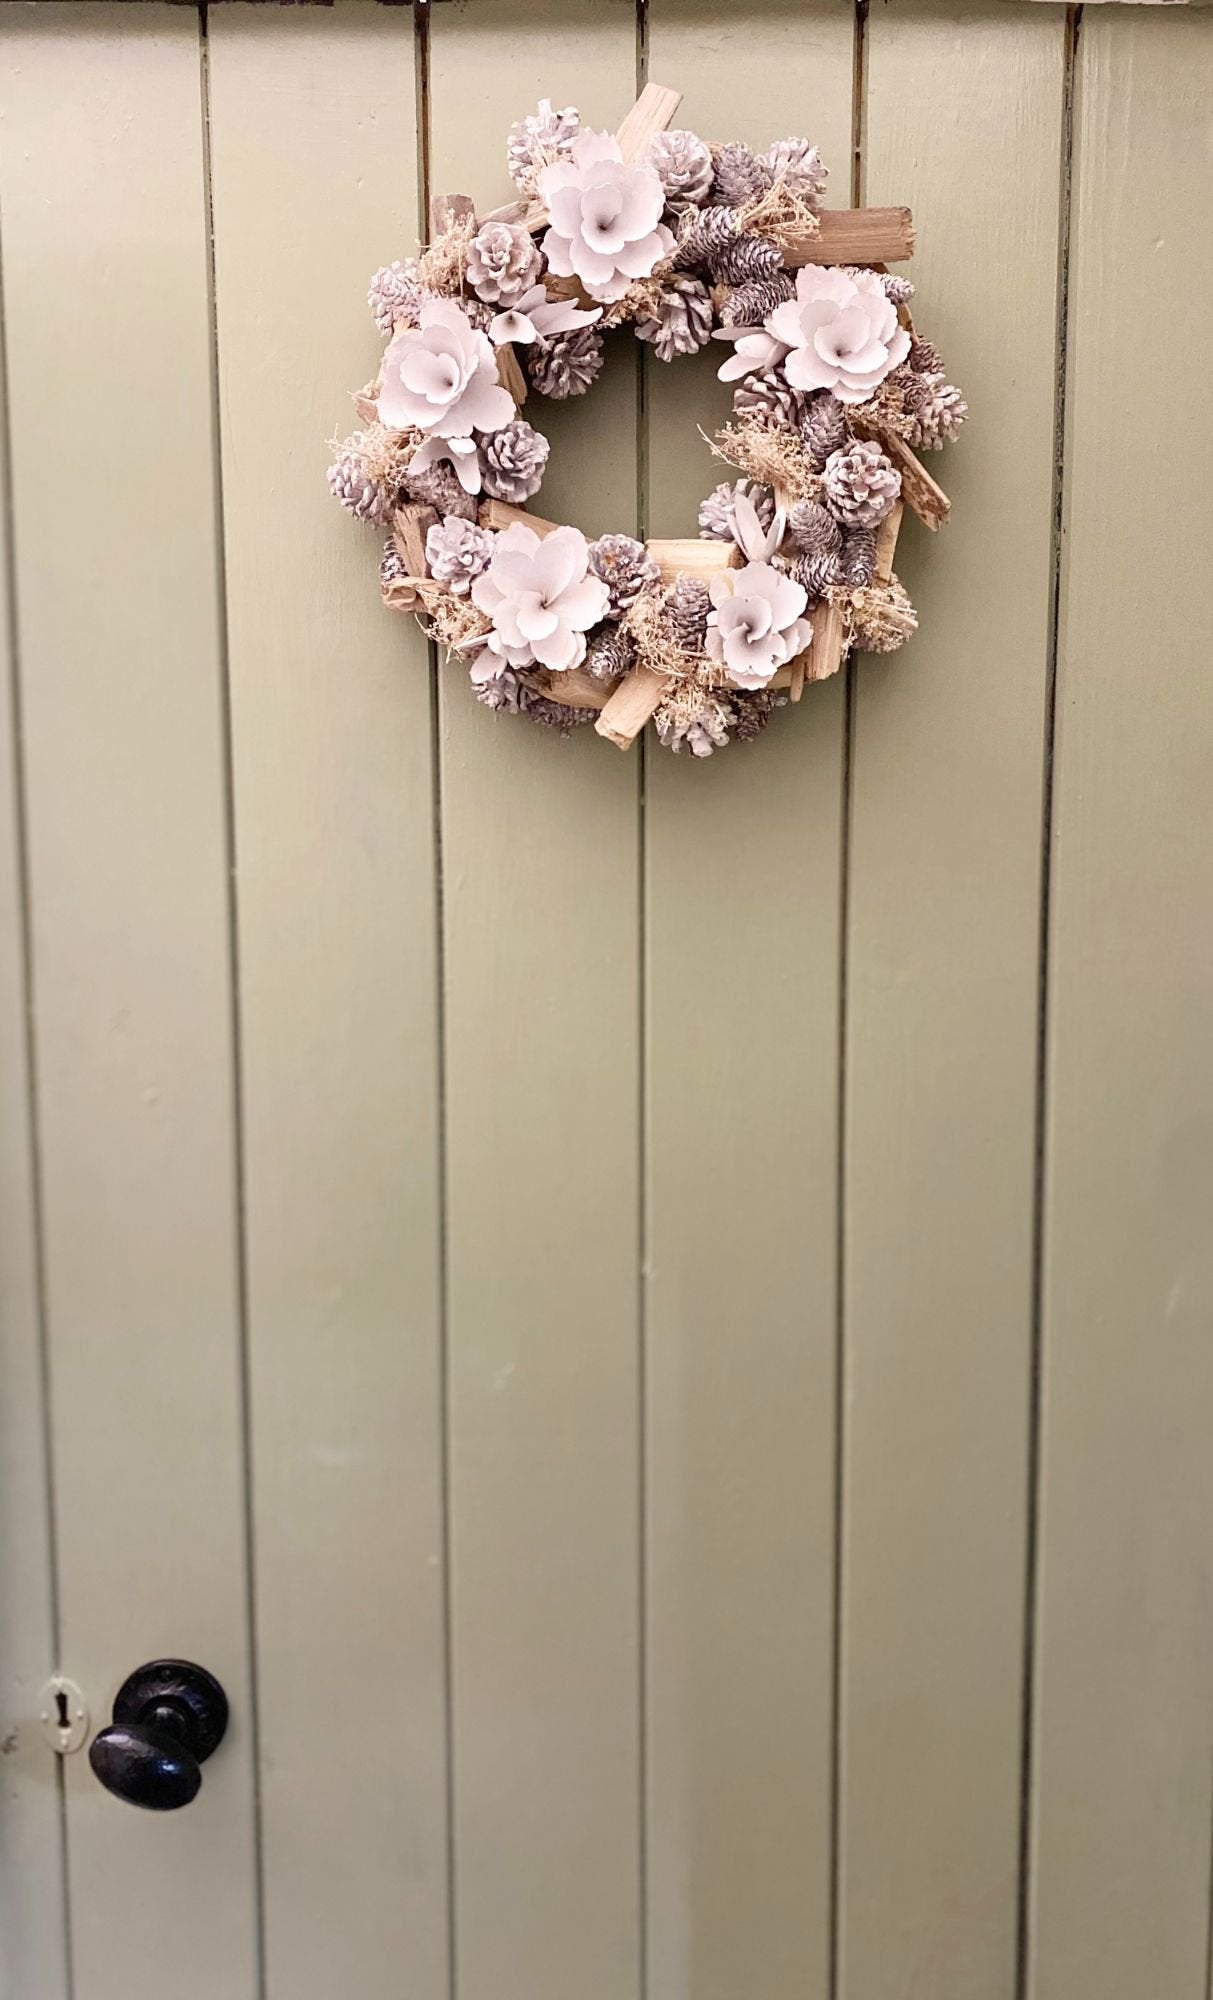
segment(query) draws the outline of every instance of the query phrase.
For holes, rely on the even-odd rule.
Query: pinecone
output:
[[[841,586],[846,580],[840,552],[823,551],[818,553],[777,559],[777,566],[782,568],[796,581],[802,584],[811,599],[823,598],[831,588]]]
[[[847,587],[851,589],[870,587],[875,574],[876,560],[876,545],[875,532],[872,527],[857,527],[848,533],[842,550],[842,563],[843,577]]]
[[[928,339],[916,336],[912,338],[908,359],[910,368],[916,373],[942,375],[943,371],[942,358],[936,345]]]
[[[417,473],[406,468],[404,480],[405,489],[409,497],[434,507],[442,515],[474,520],[477,514],[477,497],[464,491],[449,461],[441,460]]]
[[[580,129],[580,113],[572,106],[556,112],[550,100],[542,99],[536,113],[522,119],[510,128],[507,141],[507,166],[511,177],[522,193],[532,197],[538,194],[538,175],[545,166],[568,155]]]
[[[828,171],[822,162],[818,148],[802,138],[791,137],[773,143],[760,157],[771,173],[775,181],[780,182],[815,211],[820,209],[826,190]]]
[[[735,208],[759,198],[771,186],[773,177],[770,168],[742,142],[731,142],[722,146],[715,155],[713,179],[709,199],[713,205]]]
[[[584,665],[593,677],[607,681],[616,679],[628,671],[636,660],[636,644],[630,632],[615,623],[605,623],[589,642]]]
[[[775,277],[784,270],[782,253],[774,242],[760,235],[742,234],[727,245],[711,262],[711,276],[718,282],[739,286]]]
[[[654,713],[654,723],[659,742],[676,753],[686,747],[694,757],[705,757],[727,744],[735,715],[729,698],[718,691],[705,689],[681,690],[673,699],[661,704]]]
[[[607,534],[588,544],[589,568],[608,588],[610,603],[609,615],[618,618],[632,605],[645,587],[658,581],[660,576],[658,564],[642,542],[624,534]]]
[[[708,586],[701,580],[681,574],[664,597],[663,604],[664,621],[679,649],[687,653],[702,652],[711,602]]]
[[[756,509],[761,527],[766,530],[772,526],[775,514],[775,497],[771,488],[745,480],[719,483],[700,505],[698,516],[701,539],[734,540],[734,503],[739,494],[750,500]]]
[[[768,690],[759,690],[752,692],[733,691],[731,698],[736,718],[733,731],[734,739],[739,742],[752,741],[762,733],[776,708],[780,705],[779,696]]]
[[[523,704],[523,684],[516,670],[506,667],[497,675],[483,682],[472,682],[477,701],[495,711],[505,713],[519,713]]]
[[[889,514],[900,496],[901,476],[876,442],[855,439],[849,445],[833,452],[827,460],[824,472],[824,495],[826,504],[839,520],[850,527],[875,526]]]
[[[657,133],[650,142],[642,160],[656,171],[665,191],[667,206],[675,212],[702,205],[709,193],[713,175],[710,149],[691,131],[675,129]]]
[[[913,282],[901,275],[890,273],[881,273],[881,282],[886,295],[895,306],[908,305],[914,296],[915,290]]]
[[[389,536],[384,545],[379,570],[379,579],[381,591],[386,591],[409,576],[408,566],[402,551],[394,536]]]
[[[515,504],[521,504],[539,490],[550,449],[548,440],[523,419],[516,419],[503,428],[484,437],[481,448],[483,467],[482,473],[484,489],[490,496]]]
[[[356,518],[378,524],[387,523],[394,509],[399,488],[398,476],[394,477],[386,464],[381,465],[377,458],[371,462],[360,448],[364,434],[358,433],[346,442],[327,474],[329,489],[335,499]]]
[[[543,727],[553,729],[566,736],[574,729],[593,722],[601,711],[594,709],[576,708],[569,704],[557,701],[524,686],[520,710],[531,722]]]
[[[810,398],[801,427],[801,435],[810,468],[817,473],[822,470],[829,455],[845,443],[847,435],[847,425],[845,411],[841,403],[828,391],[820,391]]]
[[[729,293],[722,306],[720,316],[722,325],[752,327],[761,327],[768,315],[794,296],[794,282],[785,272],[772,277],[761,279],[741,286]]]
[[[667,363],[682,355],[695,352],[710,340],[713,326],[713,307],[709,292],[699,278],[681,273],[662,284],[656,317],[646,312],[635,320],[635,332],[640,339],[653,345],[659,359]]]
[[[909,412],[911,421],[908,436],[909,444],[928,449],[938,449],[955,438],[968,413],[967,403],[960,391],[946,382],[942,375],[930,374],[909,378],[915,386]]]
[[[465,277],[480,301],[495,306],[514,298],[537,280],[541,266],[540,257],[529,231],[521,225],[498,222],[483,225],[468,248]]]
[[[402,318],[416,324],[420,305],[420,291],[417,278],[418,267],[415,259],[405,262],[397,261],[376,271],[370,281],[368,300],[378,332],[385,337],[391,336],[396,320]]]
[[[767,429],[786,428],[795,430],[800,421],[804,406],[801,394],[791,386],[777,369],[769,369],[745,378],[735,390],[733,404],[734,414],[739,418],[747,418]]]
[[[672,258],[673,270],[707,269],[742,232],[732,209],[712,206],[695,215],[686,223]]]
[[[527,370],[531,381],[538,392],[553,399],[563,399],[584,394],[601,371],[604,357],[604,342],[595,327],[585,327],[547,337],[539,337],[525,349]]]
[[[455,596],[468,596],[473,580],[486,570],[491,558],[494,540],[492,532],[458,516],[451,515],[428,529],[425,546],[426,560],[431,576],[448,587]]]
[[[842,531],[833,516],[825,507],[814,501],[800,500],[793,504],[788,517],[788,534],[794,546],[800,554],[809,557],[836,555],[842,546]]]

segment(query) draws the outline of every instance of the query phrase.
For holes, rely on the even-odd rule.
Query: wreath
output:
[[[385,605],[417,616],[432,639],[467,662],[476,696],[489,707],[564,730],[584,721],[625,749],[652,718],[661,744],[699,756],[761,732],[774,708],[837,672],[851,650],[892,652],[916,629],[916,614],[892,567],[904,505],[935,530],[950,504],[915,453],[954,438],[967,407],[910,317],[911,282],[887,270],[914,249],[908,208],[824,209],[826,171],[815,145],[790,137],[757,154],[742,143],[711,144],[671,125],[680,93],[649,84],[615,135],[584,128],[575,109],[542,104],[510,130],[506,159],[520,198],[479,218],[467,196],[440,196],[432,205],[429,247],[374,274],[368,300],[387,345],[377,379],[353,399],[363,428],[338,446],[329,486],[350,513],[389,531],[379,575]],[[732,473],[701,503],[699,540],[641,542],[626,534],[585,535],[530,513],[550,453],[547,439],[521,413],[530,392],[558,399],[587,393],[602,367],[605,332],[626,325],[666,363],[720,340],[730,348],[718,375],[735,384],[733,418],[709,443]]]

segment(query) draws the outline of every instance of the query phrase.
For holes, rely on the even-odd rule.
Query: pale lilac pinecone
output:
[[[547,98],[540,101],[537,112],[521,119],[511,126],[507,140],[507,165],[511,178],[523,193],[529,196],[538,195],[538,173],[547,165],[568,155],[580,129],[580,113],[572,106],[557,112]]]
[[[540,272],[541,260],[530,232],[519,224],[498,222],[483,224],[469,246],[466,267],[466,279],[481,302],[493,305],[512,299],[535,282]]]
[[[686,747],[694,757],[707,757],[729,742],[729,730],[736,717],[729,698],[714,691],[704,690],[697,708],[691,714],[677,708],[658,708],[653,718],[656,732],[661,745],[676,753]]]
[[[357,450],[346,447],[328,469],[327,478],[330,491],[335,499],[356,518],[378,524],[386,523],[394,510],[398,488],[371,474],[364,459]]]
[[[713,307],[711,297],[705,285],[693,275],[679,274],[663,285],[655,316],[646,313],[636,318],[634,331],[641,340],[651,344],[660,360],[668,362],[702,348],[711,339],[713,324]]]
[[[416,323],[422,298],[417,277],[418,267],[415,259],[405,262],[397,260],[373,273],[368,292],[368,302],[378,331],[385,337],[390,336],[398,318]]]
[[[625,534],[606,534],[591,542],[588,549],[590,571],[607,585],[610,601],[609,615],[619,617],[632,605],[645,587],[660,580],[659,567],[643,543]]]
[[[739,286],[728,294],[720,313],[721,323],[728,326],[761,327],[768,315],[794,296],[794,282],[786,273],[780,272],[771,277],[759,279]]]
[[[844,580],[849,589],[867,589],[873,581],[876,565],[876,545],[875,532],[872,527],[858,527],[848,533],[843,547],[841,560]]]
[[[636,644],[631,634],[617,623],[603,624],[589,642],[584,664],[588,672],[597,679],[614,680],[630,670],[636,659]]]
[[[604,357],[604,342],[594,326],[538,338],[525,349],[527,371],[533,385],[539,393],[557,400],[585,394],[602,369]]]
[[[492,555],[494,534],[472,522],[453,515],[428,528],[425,547],[427,564],[433,579],[447,586],[455,596],[467,596],[473,580],[487,569]]]
[[[818,148],[802,138],[790,137],[774,143],[760,156],[775,180],[781,182],[816,212],[823,204],[828,178],[828,170],[822,162]]]
[[[564,735],[595,721],[600,710],[574,707],[538,693],[524,685],[520,711],[530,721],[542,727],[553,729]]]
[[[735,415],[768,429],[785,428],[795,430],[799,424],[804,405],[802,396],[777,369],[769,369],[744,378],[735,391],[733,405]]]
[[[811,470],[821,472],[830,454],[844,445],[847,437],[847,422],[844,407],[830,391],[820,391],[810,398],[801,424],[801,436]]]
[[[911,376],[912,400],[908,399],[913,425],[909,438],[910,444],[927,449],[938,449],[956,437],[968,414],[967,402],[959,390],[947,382],[942,375]]]
[[[476,699],[488,708],[501,713],[518,713],[522,707],[523,685],[517,671],[506,666],[496,676],[485,681],[472,683]]]
[[[464,490],[449,461],[440,460],[418,473],[406,468],[404,483],[408,497],[432,506],[443,516],[453,515],[474,521],[477,513],[477,498]]]
[[[714,160],[714,175],[710,196],[712,204],[735,209],[761,196],[771,186],[773,177],[770,168],[743,142],[731,142],[719,148]]]
[[[769,239],[758,235],[744,234],[734,239],[712,260],[711,273],[715,280],[737,287],[777,277],[783,270],[783,256],[778,246]]]
[[[832,453],[826,462],[824,473],[824,499],[831,512],[848,527],[875,526],[889,514],[901,495],[901,475],[874,441],[856,440],[847,446]]]
[[[811,599],[822,598],[831,588],[841,586],[846,580],[841,550],[776,558],[777,565],[804,587]]]
[[[384,545],[379,568],[379,578],[381,590],[386,590],[409,576],[409,570],[405,557],[394,536],[389,536]]]
[[[523,419],[516,419],[500,430],[485,436],[481,443],[483,485],[486,492],[493,497],[518,505],[539,491],[550,448],[548,440]]]
[[[812,500],[800,500],[793,503],[788,516],[788,535],[797,551],[806,556],[837,554],[842,545],[842,530],[832,514],[823,506]]]
[[[931,340],[918,336],[913,336],[908,357],[909,366],[915,373],[941,376],[943,373],[943,361],[938,348]]]
[[[780,696],[766,689],[750,692],[732,691],[730,697],[736,718],[733,731],[734,741],[742,742],[755,740],[766,727],[774,711],[780,704]]]
[[[663,602],[664,621],[679,649],[687,653],[702,652],[711,604],[709,588],[702,580],[681,574],[666,595]]]
[[[695,215],[684,227],[672,259],[675,271],[710,268],[718,257],[739,238],[741,231],[734,210],[724,207],[710,207]]]
[[[717,485],[701,504],[698,515],[701,539],[734,540],[734,505],[739,494],[754,504],[762,529],[769,529],[775,519],[775,498],[772,489],[753,482],[739,480],[733,483],[723,482]]]
[[[673,129],[656,134],[647,147],[642,160],[656,171],[665,192],[667,206],[676,212],[702,205],[706,200],[712,183],[713,169],[710,150],[698,136],[687,130]]]
[[[904,276],[893,273],[881,273],[881,283],[886,295],[895,306],[908,305],[914,296],[915,290],[914,283]]]

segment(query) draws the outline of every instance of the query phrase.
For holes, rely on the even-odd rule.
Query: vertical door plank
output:
[[[0,177],[12,439],[48,1313],[64,1667],[83,1684],[99,1722],[127,1671],[160,1652],[200,1658],[222,1678],[232,1700],[232,1729],[191,1810],[164,1819],[134,1811],[102,1792],[81,1756],[67,1765],[76,1990],[91,2000],[152,2000],[170,1967],[180,2000],[252,2000],[256,1959],[243,1507],[224,755],[217,599],[205,204],[197,16],[179,8],[71,5],[5,11],[0,44]]]
[[[637,765],[585,729],[567,743],[477,705],[460,666],[442,667],[442,819],[445,868],[456,1919],[460,2000],[628,2000],[639,1990],[637,1247],[638,1053]],[[466,190],[484,207],[506,197],[505,130],[543,95],[578,104],[587,121],[613,129],[635,96],[635,11],[629,0],[570,7],[565,0],[482,0],[433,10],[431,88],[433,188]],[[625,351],[588,397],[560,406],[534,400],[526,412],[553,440],[552,469],[535,507],[587,529],[633,527],[636,494],[634,357]]]
[[[921,632],[900,655],[858,663],[853,768],[847,1054],[845,1566],[842,1689],[840,1955],[846,2000],[898,2000],[921,1984],[937,2000],[1006,2000],[1015,1971],[1031,1309],[1042,751],[1048,678],[1057,275],[1065,20],[1040,8],[902,0],[868,17],[865,198],[912,203],[919,230],[916,308],[975,410],[971,427],[939,464],[955,513],[938,539],[907,523],[899,568],[921,613]]]
[[[1100,12],[1083,17],[1071,269],[1070,358],[1052,914],[1039,1641],[1032,1999],[1205,2000],[1213,1657],[1213,1347],[1212,1343],[1213,1081],[1208,1049],[1213,997],[1213,697],[1207,555],[1213,517],[1203,472],[1188,483],[1178,466],[1207,467],[1213,454],[1213,414],[1184,368],[1148,377],[1149,431],[1131,445],[1124,425],[1126,352],[1153,310],[1165,311],[1169,353],[1202,352],[1210,302],[1207,219],[1213,187],[1208,98],[1213,16]]]
[[[437,1144],[436,929],[429,654],[414,625],[380,608],[375,577],[383,540],[339,513],[325,490],[325,436],[356,425],[347,392],[374,374],[380,346],[364,303],[370,272],[410,247],[417,225],[415,94],[410,14],[357,4],[326,12],[217,8],[210,17],[212,172],[233,726],[247,1208],[259,1683],[264,1691],[262,1738],[267,1972],[270,1994],[300,2000],[446,1995],[446,1853]]]
[[[838,1017],[843,685],[839,679],[777,715],[758,746],[733,745],[703,761],[649,747],[646,788],[648,885],[648,1709],[650,1962],[653,1994],[708,2000],[825,2000],[830,1943]],[[713,138],[743,137],[759,148],[790,132],[812,137],[831,166],[833,203],[849,204],[854,10],[840,0],[769,0],[741,9],[729,0],[655,0],[650,13],[649,73],[686,91],[678,121]],[[648,366],[648,524],[654,534],[695,533],[697,503],[727,471],[696,435],[730,408],[716,344],[696,359]]]

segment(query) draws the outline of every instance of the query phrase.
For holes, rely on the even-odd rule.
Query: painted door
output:
[[[471,0],[293,9],[37,0],[0,9],[5,735],[0,758],[0,1362],[3,1996],[5,2000],[1208,2000],[1213,1644],[1213,1063],[1213,691],[1206,564],[1213,418],[1205,383],[1213,13],[1004,0]],[[324,492],[325,444],[377,350],[362,300],[370,271],[413,246],[428,191],[504,197],[503,131],[543,93],[613,127],[648,76],[682,87],[690,126],[758,141],[805,130],[833,165],[833,199],[913,204],[921,301],[975,412],[947,467],[955,520],[931,548],[907,529],[904,568],[923,626],[909,650],[812,691],[762,742],[695,765],[500,722],[376,603],[374,537],[361,544]],[[713,473],[695,430],[719,405],[710,365],[647,366],[624,344],[589,400],[553,408],[546,511],[593,529],[688,533]],[[96,1731],[130,1669],[164,1654],[199,1660],[224,1682],[233,1720],[191,1807],[151,1816],[114,1800],[57,1740],[56,1670]]]

